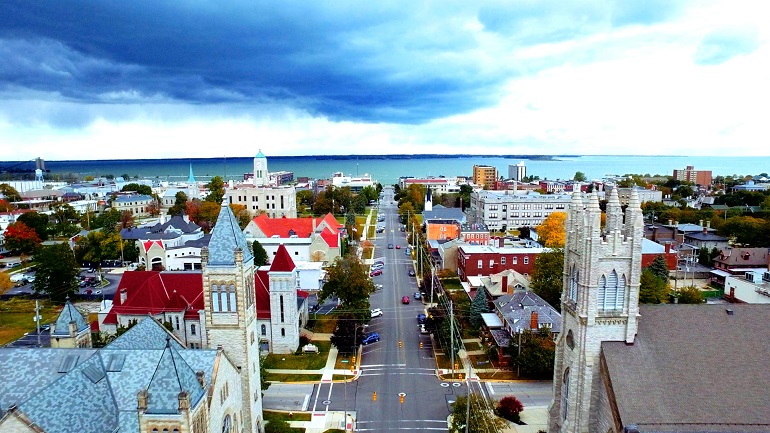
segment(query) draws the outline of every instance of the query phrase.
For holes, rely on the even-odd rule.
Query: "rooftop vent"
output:
[[[726,309],[726,314],[729,315],[734,315],[734,310],[730,309]]]

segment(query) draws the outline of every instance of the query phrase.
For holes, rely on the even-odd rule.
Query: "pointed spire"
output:
[[[233,265],[236,263],[235,256],[236,249],[241,249],[243,256],[243,261],[246,262],[253,259],[251,248],[248,244],[243,233],[238,225],[238,221],[225,201],[223,201],[216,224],[211,232],[211,237],[208,248],[208,265]]]
[[[264,154],[262,152],[260,148],[258,152],[258,154],[254,157],[259,158],[266,158]]]
[[[193,173],[192,165],[190,162],[189,168],[189,172],[188,183],[192,185],[193,183],[194,185],[196,181],[195,181]]]
[[[616,186],[612,188],[606,209],[606,214],[607,218],[606,225],[606,231],[609,232],[616,230],[620,230],[622,227],[623,217],[622,210],[618,194],[618,187]]]

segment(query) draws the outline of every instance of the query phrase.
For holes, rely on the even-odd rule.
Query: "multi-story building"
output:
[[[495,183],[498,179],[498,176],[496,167],[489,166],[485,165],[473,165],[473,171],[472,176],[474,184],[480,187],[493,188]]]
[[[523,160],[517,164],[508,166],[508,178],[520,182],[526,177],[526,166]]]
[[[634,188],[639,200],[642,204],[646,202],[662,202],[663,198],[662,191],[638,187]],[[621,205],[626,206],[629,204],[632,188],[617,188],[618,197]],[[607,195],[615,187],[608,186],[607,191]]]
[[[709,170],[695,170],[693,166],[686,166],[686,168],[681,170],[675,169],[673,171],[673,178],[676,180],[691,182],[701,186],[707,186],[711,185],[712,179],[712,172]]]
[[[268,187],[255,186],[248,184],[239,184],[227,189],[225,194],[228,204],[239,204],[245,206],[248,211],[253,215],[265,214],[272,218],[296,218],[297,214],[296,199],[296,189],[292,186]]]
[[[460,229],[460,238],[462,242],[473,244],[480,244],[484,245],[488,243],[490,239],[490,234],[489,229],[486,225],[478,223],[471,224],[463,224]]]
[[[468,211],[476,223],[486,224],[490,230],[502,230],[506,228],[527,226],[532,227],[542,224],[546,217],[554,212],[565,212],[570,202],[570,195],[546,195],[530,192],[526,194],[515,194],[515,191],[497,191],[479,190],[471,193],[471,205]]]
[[[414,184],[422,185],[429,189],[434,193],[446,194],[449,193],[459,193],[460,189],[460,184],[457,178],[431,177],[424,178],[401,177],[399,180],[399,184],[400,188],[405,189]]]
[[[150,203],[154,202],[154,198],[148,195],[136,194],[129,194],[127,195],[118,195],[112,202],[112,207],[121,212],[126,211],[130,212],[133,216],[145,216],[149,215]]]
[[[430,219],[425,222],[427,240],[438,240],[457,239],[460,233],[460,227],[458,221],[451,219]]]
[[[338,188],[349,187],[352,192],[359,192],[364,188],[368,186],[374,187],[377,183],[368,173],[361,176],[346,176],[341,172],[337,172],[333,174],[331,181],[334,187]]]
[[[461,280],[466,281],[471,276],[485,276],[498,273],[509,269],[528,276],[532,271],[536,259],[539,254],[546,250],[545,248],[531,247],[498,247],[487,245],[459,245],[458,250],[458,266],[457,273]]]

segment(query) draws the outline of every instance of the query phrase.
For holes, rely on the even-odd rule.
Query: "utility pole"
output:
[[[466,411],[465,433],[469,433],[470,416],[471,394],[470,379],[471,369],[471,365],[469,360],[468,371],[466,377],[467,398]]]
[[[430,307],[432,307],[433,306],[434,296],[435,274],[435,265],[433,265],[431,269],[431,292]]]
[[[35,315],[36,328],[37,332],[38,347],[42,346],[41,345],[40,332],[40,309],[39,302],[40,301],[36,300]]]
[[[450,349],[451,353],[451,359],[452,377],[454,378],[455,371],[454,370],[454,333],[453,310],[453,301],[450,300],[449,308],[450,310],[450,339],[451,345]]]

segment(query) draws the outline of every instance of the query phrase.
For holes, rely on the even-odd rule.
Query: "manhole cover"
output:
[[[450,387],[450,385],[451,384],[447,383],[444,382],[439,385],[442,387]]]
[[[326,400],[322,401],[322,404],[325,405],[330,405],[331,403],[331,401],[329,400]]]
[[[451,385],[455,387],[459,387],[463,384],[456,382]]]

